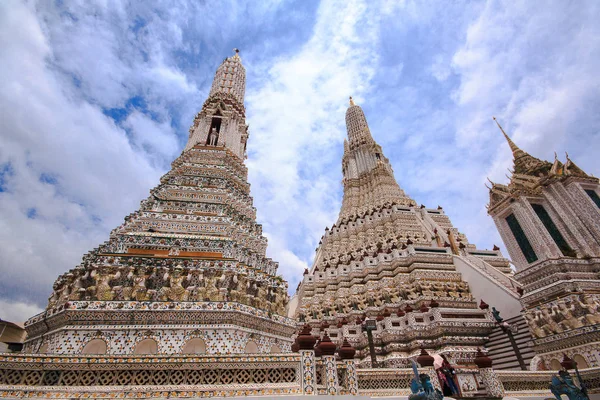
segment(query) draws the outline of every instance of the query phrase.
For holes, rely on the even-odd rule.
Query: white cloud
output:
[[[598,112],[600,56],[599,4],[593,1],[576,3],[552,2],[541,8],[532,3],[442,3],[425,7],[418,2],[322,1],[315,11],[311,2],[291,2],[233,3],[207,10],[200,2],[175,5],[164,1],[152,8],[136,3],[111,4],[78,2],[0,3],[0,120],[0,171],[8,169],[0,181],[0,266],[4,278],[0,286],[7,301],[32,302],[43,306],[56,276],[75,265],[86,251],[101,243],[126,214],[136,209],[183,146],[190,123],[206,97],[216,65],[234,47],[240,47],[248,74],[246,103],[250,132],[248,168],[259,219],[270,241],[267,253],[278,263],[292,290],[311,261],[323,229],[335,221],[341,204],[341,159],[347,97],[352,94],[365,110],[374,136],[391,160],[401,186],[420,203],[443,206],[457,227],[481,248],[501,243],[484,206],[487,201],[485,176],[502,181],[511,156],[490,117],[497,116],[522,147],[541,158],[551,158],[553,150],[567,150],[577,164],[596,175],[600,166],[591,148],[600,147]]]
[[[16,302],[8,300],[0,299],[0,319],[11,322],[16,323],[23,323],[30,317],[39,313],[44,310],[38,306],[34,304],[21,302]]]

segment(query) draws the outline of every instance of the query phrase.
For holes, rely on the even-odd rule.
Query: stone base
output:
[[[94,354],[167,354],[196,353],[219,354],[262,353],[285,353],[291,351],[292,337],[296,324],[284,316],[274,315],[247,305],[231,302],[196,302],[74,301],[50,314],[42,313],[29,320],[26,327],[29,337],[25,344],[24,352],[31,353],[68,354],[74,355],[83,353]],[[195,346],[185,346],[194,338]]]

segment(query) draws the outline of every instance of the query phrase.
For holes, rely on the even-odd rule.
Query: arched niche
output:
[[[206,352],[206,345],[204,340],[200,338],[191,338],[191,339],[187,341],[182,350],[182,354],[205,354]]]
[[[107,350],[107,346],[106,342],[102,339],[97,338],[90,341],[86,344],[82,350],[82,354],[106,354]]]
[[[158,352],[158,345],[156,341],[153,339],[149,338],[141,341],[136,345],[134,352],[134,354],[157,354]]]
[[[279,345],[275,344],[271,346],[270,353],[282,353],[282,350]]]
[[[243,352],[248,353],[259,353],[258,346],[254,341],[250,341],[246,344],[245,351]]]
[[[579,354],[575,354],[573,357],[573,360],[577,363],[577,367],[578,369],[589,368],[589,366],[586,360],[583,356]]]
[[[558,370],[562,370],[562,365],[561,365],[559,360],[557,359],[552,359],[550,363],[551,370],[558,371]]]

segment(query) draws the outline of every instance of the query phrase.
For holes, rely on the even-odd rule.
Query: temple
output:
[[[515,279],[522,284],[523,295],[521,299],[524,316],[534,339],[533,347],[537,355],[532,361],[532,367],[539,370],[560,368],[560,361],[565,353],[576,360],[581,368],[600,365],[600,280],[598,274],[600,267],[600,186],[598,179],[585,173],[566,154],[566,162],[562,163],[556,155],[553,162],[544,161],[532,156],[518,147],[498,124],[499,128],[506,139],[514,156],[513,171],[508,185],[494,183],[490,186],[488,212],[492,217],[517,269]]]
[[[293,298],[289,301],[287,281],[277,274],[278,264],[266,256],[267,241],[256,219],[245,162],[249,130],[244,116],[245,72],[238,50],[218,66],[208,98],[193,121],[185,148],[140,207],[111,232],[108,240],[85,255],[81,263],[58,277],[45,310],[25,323],[26,336],[22,352],[0,354],[0,398],[191,398],[261,396],[278,397],[357,395],[362,399],[376,397],[440,400],[443,394],[457,399],[544,398],[566,394],[572,400],[586,399],[587,393],[600,393],[600,279],[600,184],[570,161],[543,162],[520,149],[500,127],[514,154],[514,172],[508,185],[492,183],[489,209],[517,269],[516,273],[496,245],[492,250],[477,249],[452,223],[442,208],[419,205],[399,187],[390,163],[371,134],[364,112],[351,98],[346,114],[347,138],[342,159],[343,199],[338,219],[322,236],[311,268],[306,270]],[[15,338],[15,324],[5,323],[5,348],[13,352],[21,349],[22,329]]]
[[[245,71],[238,52],[218,66],[209,96],[194,120],[186,147],[137,211],[126,217],[123,224],[111,232],[109,240],[84,256],[82,263],[58,278],[45,311],[27,321],[25,351],[32,353],[57,354],[217,354],[289,352],[294,324],[284,316],[287,302],[287,283],[277,273],[278,264],[265,256],[267,241],[257,223],[244,164],[248,127],[245,123],[244,93],[245,89]]]
[[[442,207],[430,208],[418,204],[402,190],[396,181],[389,161],[372,136],[363,110],[350,97],[350,105],[346,112],[347,138],[342,159],[343,199],[338,219],[331,228],[326,228],[310,271],[306,271],[290,308],[290,315],[313,327],[313,333],[326,334],[339,342],[345,337],[356,348],[359,366],[409,367],[411,359],[423,348],[446,357],[454,363],[472,362],[479,348],[485,345],[496,324],[490,314],[477,306],[482,297],[508,316],[517,316],[520,309],[518,289],[509,262],[498,250],[480,250],[452,225]],[[367,329],[373,338],[375,358],[369,348]]]

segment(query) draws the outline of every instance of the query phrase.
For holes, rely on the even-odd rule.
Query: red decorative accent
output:
[[[492,359],[488,357],[482,353],[480,348],[478,348],[474,362],[477,366],[479,368],[491,368],[492,366]]]
[[[421,352],[419,356],[417,357],[417,361],[421,366],[422,367],[430,367],[434,365],[434,357],[433,357],[423,348],[421,348]]]
[[[305,324],[302,330],[296,339],[299,345],[299,350],[313,350],[316,342],[317,338],[310,334],[312,329],[310,325]]]
[[[386,308],[383,313],[383,317],[385,317],[386,318],[391,316],[391,312]]]
[[[296,352],[296,354],[299,350],[299,345],[297,339],[296,337],[296,339],[292,345],[291,348],[292,352]]]
[[[355,355],[356,351],[349,343],[345,337],[344,339],[342,345],[338,350],[338,354],[342,360],[353,359]]]
[[[320,347],[320,345],[321,341],[319,340],[318,339],[314,347],[315,357],[321,357],[322,355],[322,351]]]
[[[405,313],[402,309],[398,309],[397,313],[395,314],[399,317],[403,317],[405,314]]]
[[[309,274],[309,270],[307,269],[305,269],[303,275],[308,275]]]
[[[382,314],[380,314],[376,317],[376,321],[381,322],[379,321],[383,321],[384,317]]]
[[[435,308],[439,307],[440,304],[434,299],[432,300],[431,301],[429,305],[430,308]]]
[[[336,345],[331,340],[328,336],[329,335],[325,334],[320,342],[319,346],[321,354],[326,356],[335,355],[336,349]]]
[[[422,303],[419,309],[420,312],[424,313],[429,311],[429,308],[424,304],[426,303]]]
[[[408,304],[407,304],[404,309],[405,313],[411,313],[413,310],[413,308]]]
[[[479,306],[480,309],[484,310],[489,309],[489,304],[486,303],[482,300],[481,299]]]

